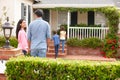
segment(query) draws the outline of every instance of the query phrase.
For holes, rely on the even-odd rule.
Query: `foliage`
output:
[[[58,60],[41,58],[25,57],[20,57],[18,58],[14,58],[7,61],[6,66],[6,70],[7,80],[27,80],[25,79],[32,80],[114,80],[118,78],[120,78],[120,62],[116,61],[117,62],[103,62],[89,61],[69,60],[64,60],[58,59]]]
[[[18,43],[18,39],[17,41],[16,37],[11,37],[10,40],[10,45],[16,48],[17,48]]]
[[[76,38],[71,38],[73,39],[68,39],[67,41],[67,45],[70,46],[74,47],[78,47],[91,48],[100,48],[102,45],[102,41],[100,39],[96,38],[86,38],[82,40],[80,40]]]
[[[77,25],[75,25],[75,27],[101,27],[101,25],[97,25],[96,23],[95,25],[87,25],[87,24],[83,24],[82,22],[81,24],[77,24]],[[74,26],[73,26],[74,27]]]
[[[5,38],[4,37],[0,37],[0,47],[3,47],[5,43]]]
[[[15,37],[11,37],[10,40],[10,45],[16,48],[17,48],[18,43],[16,38]],[[5,43],[5,38],[2,36],[0,36],[0,47],[3,47]]]
[[[115,34],[111,33],[109,33],[106,37],[106,39],[104,41],[104,45],[103,45],[101,54],[102,54],[106,57],[116,57],[117,51],[117,50],[119,47],[118,41],[119,39]]]

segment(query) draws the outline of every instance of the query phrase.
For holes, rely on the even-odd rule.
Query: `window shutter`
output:
[[[28,25],[31,21],[31,7],[32,6],[28,5]]]
[[[24,19],[24,3],[21,3],[21,19]]]

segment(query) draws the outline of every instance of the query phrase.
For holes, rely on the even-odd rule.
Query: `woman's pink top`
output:
[[[27,48],[28,48],[27,37],[25,30],[21,29],[18,34],[18,48],[20,48],[20,49],[28,51]]]

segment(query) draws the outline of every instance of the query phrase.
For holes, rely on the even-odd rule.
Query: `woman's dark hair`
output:
[[[37,10],[33,13],[39,17],[43,17],[43,13],[44,14],[42,10]]]
[[[21,25],[24,20],[25,19],[20,19],[17,24],[16,33],[16,37],[18,40],[18,34],[21,29]]]

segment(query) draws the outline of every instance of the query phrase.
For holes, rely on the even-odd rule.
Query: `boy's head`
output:
[[[53,31],[53,34],[57,34],[57,31]]]

